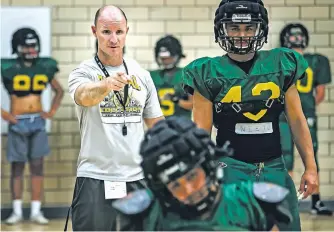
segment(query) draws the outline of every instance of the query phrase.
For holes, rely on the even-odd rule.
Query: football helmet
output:
[[[21,58],[27,61],[30,61],[35,59],[39,57],[40,51],[41,53],[40,39],[38,35],[34,29],[30,28],[21,28],[14,32],[11,43],[12,45],[12,54],[16,54]]]
[[[148,130],[139,150],[142,157],[141,165],[148,185],[161,204],[164,208],[178,213],[185,218],[193,218],[201,215],[206,212],[212,207],[217,195],[219,192],[223,177],[223,168],[219,160],[222,156],[231,155],[233,151],[229,150],[228,145],[221,148],[217,148],[206,131],[197,127],[190,119],[175,116],[171,116],[164,120],[160,121],[152,128]],[[185,175],[199,166],[205,173],[205,186],[209,193],[194,204],[186,204],[175,197],[166,186],[170,183]]]
[[[222,49],[229,53],[240,54],[248,54],[260,50],[267,41],[268,33],[269,29],[268,24],[268,13],[261,0],[222,0],[215,13],[214,26],[215,42],[219,44]],[[228,25],[240,25],[238,24],[254,25],[255,29],[255,32],[254,36],[229,36],[227,31]]]
[[[178,39],[171,35],[167,35],[167,36],[160,38],[157,42],[155,48],[155,59],[160,68],[164,70],[167,70],[175,68],[177,66],[181,59],[185,57],[182,50],[182,46]]]
[[[304,49],[308,47],[309,41],[309,35],[308,31],[305,26],[299,23],[292,23],[294,24],[289,24],[285,26],[282,30],[280,34],[280,41],[281,47],[286,47],[291,49],[296,48],[300,48]]]

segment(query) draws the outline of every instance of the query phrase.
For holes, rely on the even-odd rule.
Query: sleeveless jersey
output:
[[[232,61],[227,55],[213,58],[206,57],[195,60],[184,68],[183,82],[186,90],[192,89],[197,91],[206,98],[213,102],[213,112],[214,116],[213,121],[218,130],[217,135],[217,145],[222,146],[228,139],[231,143],[231,146],[234,150],[234,158],[249,163],[263,162],[281,156],[281,151],[279,129],[279,115],[284,111],[284,96],[287,89],[303,76],[308,65],[304,58],[299,54],[290,49],[280,48],[270,50],[257,52],[255,56],[253,65],[248,75]]]
[[[32,94],[41,95],[42,91],[46,89],[47,85],[51,82],[55,75],[59,70],[57,65],[57,61],[51,58],[37,58],[31,67],[26,67],[17,59],[1,59],[1,72],[2,80],[6,89],[10,95],[15,95],[19,97],[26,96]]]

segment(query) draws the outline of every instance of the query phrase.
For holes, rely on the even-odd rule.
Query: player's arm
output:
[[[316,88],[316,89],[315,93],[316,91],[315,100],[317,106],[319,104],[324,100],[325,96],[325,85],[318,85]]]
[[[195,89],[194,93],[193,102],[193,113],[194,121],[197,125],[198,127],[203,129],[207,131],[211,135],[213,119],[212,121],[213,114],[212,107],[213,107],[212,102],[203,96],[197,91]]]
[[[280,231],[277,225],[275,224],[270,231],[275,232],[276,232]]]
[[[290,86],[285,95],[285,113],[287,117],[293,136],[294,141],[305,167],[304,175],[317,175],[317,170],[315,161],[313,148],[312,141],[309,129],[307,123],[306,119],[302,110],[301,104],[298,92],[294,84]],[[316,187],[317,183],[307,183],[307,190],[304,194],[304,199],[313,192],[315,187]],[[304,191],[304,183],[302,182],[300,186],[300,191]],[[315,180],[317,178],[310,178]]]
[[[317,78],[315,79],[316,85],[315,91],[316,89],[315,100],[317,106],[319,104],[324,100],[325,96],[325,85],[330,83],[331,81],[331,70],[330,63],[327,57],[320,55],[318,55],[318,63]]]
[[[178,103],[180,107],[181,107],[187,110],[191,110],[193,107],[193,95],[192,97],[189,93],[188,96],[189,94],[188,99],[189,100],[180,99]]]
[[[9,112],[5,110],[2,107],[1,109],[1,116],[4,120],[14,124],[18,123],[17,122],[17,120],[14,115],[13,115]],[[1,84],[3,87],[4,88],[8,89],[8,85],[9,87],[12,83],[5,78],[4,77],[3,72],[2,74],[3,70],[1,68]],[[2,62],[1,65],[3,65]]]
[[[197,126],[207,131],[211,135],[213,120],[213,104],[212,102],[214,98],[210,88],[209,88],[207,84],[208,76],[202,73],[207,73],[206,69],[209,67],[206,64],[206,58],[202,58],[194,61],[183,68],[183,72],[182,79],[183,89],[189,94],[193,95],[193,119]]]
[[[53,78],[50,84],[52,89],[55,93],[55,95],[52,101],[51,109],[49,113],[52,117],[55,114],[58,109],[60,105],[64,95],[64,91],[62,87],[56,78]]]
[[[14,124],[18,123],[17,122],[17,120],[14,115],[13,115],[9,112],[8,112],[5,110],[1,108],[1,116],[4,120]]]

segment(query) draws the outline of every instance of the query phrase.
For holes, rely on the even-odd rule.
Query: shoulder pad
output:
[[[51,70],[55,71],[57,70],[58,72],[58,62],[54,59],[50,57],[39,57],[36,63],[36,65],[38,65]]]
[[[1,69],[3,70],[7,69],[11,67],[17,63],[17,60],[15,59],[1,59]]]
[[[142,189],[130,193],[124,198],[116,200],[112,203],[112,206],[124,214],[129,215],[138,214],[142,212],[148,208],[151,204],[153,200],[146,189]]]
[[[275,184],[263,182],[259,182],[261,183],[254,183],[253,186],[253,193],[256,198],[262,201],[270,203],[278,203],[284,200],[289,193],[289,190],[285,188]]]
[[[58,66],[58,62],[54,59],[50,57],[40,57],[38,60],[39,64],[44,65],[42,66],[46,66],[57,67]]]
[[[201,57],[194,60],[185,66],[184,69],[192,68],[196,67],[201,66],[206,63],[210,60],[213,59],[207,56],[205,57]]]

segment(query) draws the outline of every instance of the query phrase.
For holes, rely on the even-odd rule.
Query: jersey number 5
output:
[[[160,89],[158,92],[159,97],[161,106],[164,106],[161,109],[164,115],[165,116],[169,116],[174,115],[175,111],[175,105],[173,101],[169,100],[165,100],[163,99],[166,94],[175,94],[175,90],[172,88],[162,88],[164,89]]]
[[[308,93],[312,90],[313,84],[313,79],[314,75],[313,74],[313,70],[309,67],[308,67],[305,72],[306,72],[306,77],[305,75],[306,80],[306,84],[304,85],[302,84],[302,80],[297,80],[296,86],[297,90],[301,93]]]
[[[16,75],[13,79],[13,89],[16,91],[27,91],[31,90],[36,91],[40,91],[44,90],[48,81],[48,77],[45,75],[38,74],[31,78],[27,75]]]
[[[280,88],[273,82],[268,82],[266,83],[259,83],[254,86],[252,90],[252,96],[257,96],[261,95],[261,92],[264,91],[270,90],[272,95],[268,98],[273,99],[277,99],[280,95]],[[241,102],[242,91],[241,90],[241,86],[234,86],[229,90],[225,96],[225,97],[220,101],[224,103],[237,102],[235,103]],[[268,109],[261,109],[257,114],[253,114],[249,112],[243,113],[244,116],[254,121],[258,121],[260,119],[266,114],[267,110]]]

